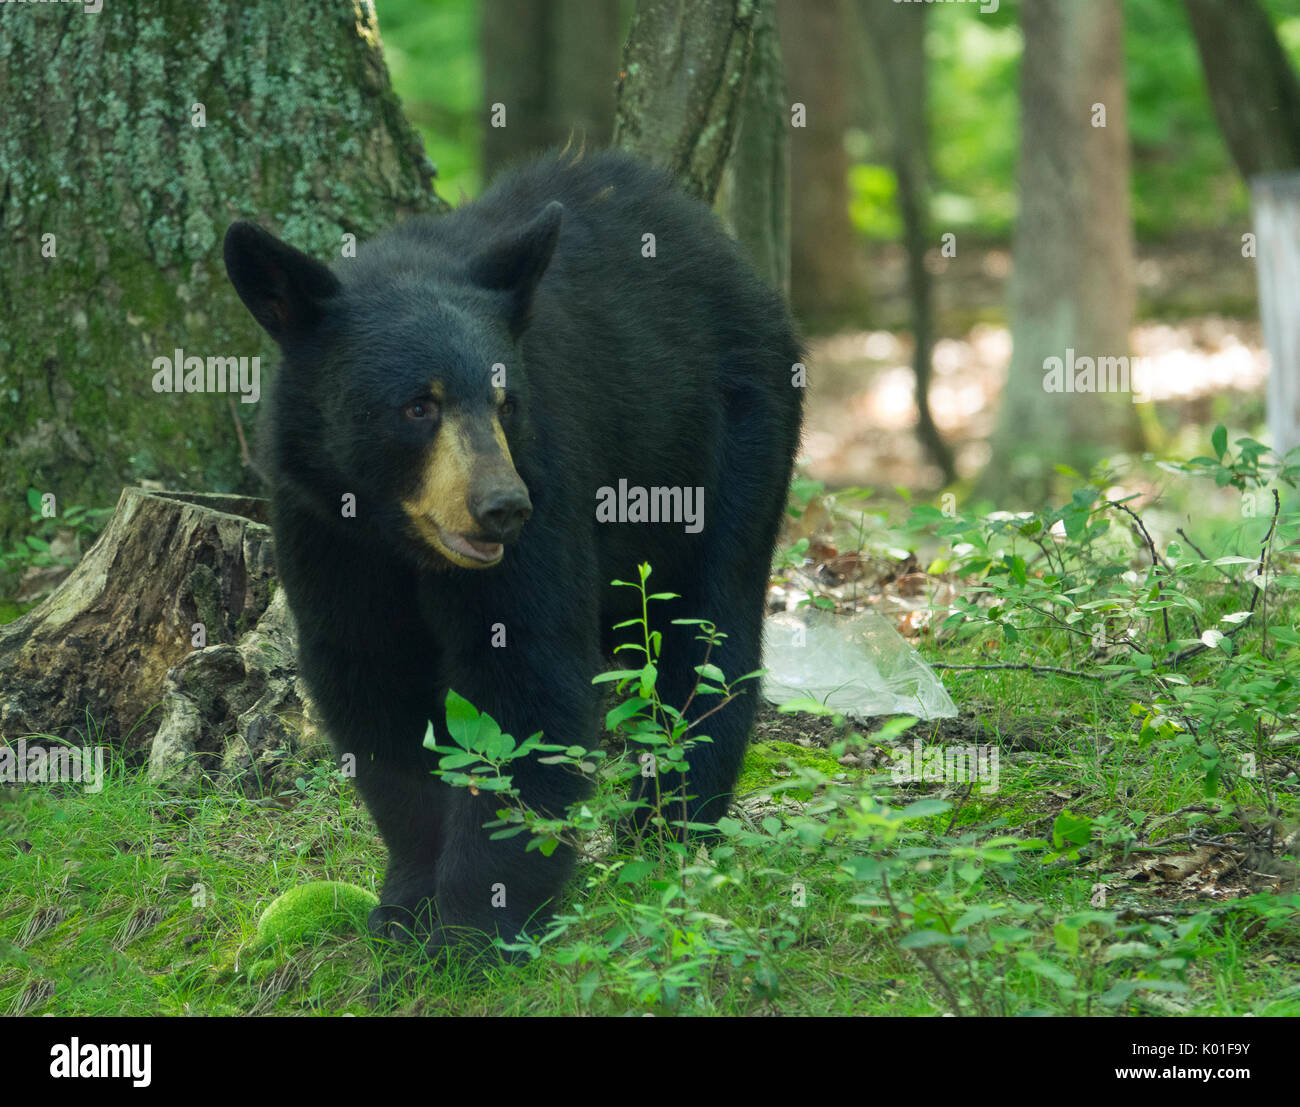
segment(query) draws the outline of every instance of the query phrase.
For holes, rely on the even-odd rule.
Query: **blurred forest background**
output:
[[[604,83],[607,114],[592,137],[606,141],[612,120],[618,56],[635,5],[617,0],[536,1],[380,0],[376,4],[387,64],[407,118],[416,126],[437,169],[440,189],[449,199],[477,195],[485,182],[485,142],[491,131],[485,106],[485,39],[489,33],[515,33],[521,50],[536,54],[538,38],[520,14],[569,7],[577,14],[571,38],[561,42],[591,65],[597,12],[610,13],[602,72],[586,73],[594,89]],[[1246,228],[1250,200],[1215,121],[1194,39],[1180,0],[1125,0],[1123,42],[1133,160],[1133,216],[1140,243]],[[1002,0],[997,13],[983,14],[973,5],[935,5],[925,10],[933,217],[945,229],[1008,246],[1016,212],[1016,167],[1020,107],[1018,79],[1023,43],[1018,0]],[[790,0],[797,17],[779,25],[788,81],[838,81],[846,105],[843,130],[849,215],[861,253],[869,257],[900,239],[902,230],[887,130],[870,106],[867,83],[878,66],[873,56],[855,53],[853,38],[823,38],[827,26],[811,16],[824,12],[848,31],[856,21],[855,4],[846,0]],[[1293,64],[1300,67],[1300,0],[1263,0]],[[564,142],[571,127],[591,126],[590,104],[584,102],[555,108],[554,128],[542,140]],[[1201,307],[1186,289],[1186,302],[1169,296],[1153,297],[1145,310],[1170,313]],[[1253,315],[1254,293],[1212,304]],[[903,318],[897,306],[867,305],[888,316]],[[802,57],[800,36],[808,36],[806,69],[795,68]],[[484,17],[496,12],[503,26],[482,27]]]
[[[937,489],[958,477],[991,495],[1045,495],[1055,462],[1085,465],[1116,445],[1195,454],[1217,421],[1263,437],[1266,358],[1258,322],[1256,263],[1242,257],[1242,236],[1252,230],[1250,194],[1215,118],[1195,35],[1182,0],[1139,0],[1078,6],[1122,12],[1110,60],[1127,95],[1127,120],[1113,108],[1108,124],[1126,147],[1134,245],[1128,267],[1133,300],[1099,309],[1132,314],[1131,347],[1107,352],[1148,358],[1157,402],[1119,415],[1139,422],[1138,434],[1090,435],[1092,451],[1048,457],[1038,448],[986,471],[1013,345],[1009,324],[1022,119],[1023,2],[1004,0],[993,13],[965,4],[913,6],[866,0],[808,0],[778,4],[780,43],[790,101],[808,104],[808,130],[792,130],[793,303],[814,348],[805,450],[810,474],[831,484]],[[452,201],[477,194],[499,164],[546,143],[607,142],[614,100],[610,79],[634,6],[612,0],[474,5],[455,0],[381,0],[378,11],[393,83],[438,169],[439,190]],[[928,223],[926,259],[933,301],[933,373],[928,401],[940,436],[954,455],[949,468],[916,435],[912,301],[896,139],[905,142],[919,167]],[[484,103],[528,91],[540,109],[532,128],[489,129]],[[1300,0],[1262,0],[1291,65],[1300,64]],[[1085,81],[1074,109],[1080,126],[1067,140],[1079,145],[1089,106],[1104,90]],[[1061,446],[1057,429],[1035,437],[1018,417],[1015,436]],[[923,119],[900,119],[900,99],[923,106]],[[941,236],[956,236],[956,257],[943,257]],[[1049,249],[1069,258],[1073,243],[1059,240]]]

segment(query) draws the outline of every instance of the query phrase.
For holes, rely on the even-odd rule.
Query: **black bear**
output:
[[[409,219],[329,268],[250,223],[235,223],[225,238],[226,269],[239,297],[283,351],[262,429],[278,569],[299,629],[300,668],[338,754],[355,755],[356,783],[390,850],[388,870],[371,928],[395,936],[408,928],[434,949],[468,934],[514,937],[560,892],[573,864],[569,851],[525,852],[525,835],[494,841],[484,829],[499,801],[445,785],[430,773],[438,759],[421,744],[430,719],[445,746],[445,696],[453,689],[520,740],[540,730],[546,742],[592,747],[598,740],[599,695],[591,680],[618,639],[609,628],[640,611],[636,592],[609,586],[650,562],[654,589],[682,596],[655,606],[664,636],[658,688],[667,704],[684,705],[703,657],[696,629],[669,626],[676,617],[710,619],[728,636],[711,658],[730,679],[759,669],[765,587],[801,429],[801,349],[782,299],[753,273],[706,205],[683,194],[669,175],[627,155],[606,151],[577,161],[551,155],[503,176],[479,199],[446,216]],[[744,752],[758,694],[751,690],[708,719],[711,739],[690,754],[690,819],[711,823],[725,812]],[[515,782],[532,808],[558,814],[583,793],[575,774],[530,760],[515,766]]]

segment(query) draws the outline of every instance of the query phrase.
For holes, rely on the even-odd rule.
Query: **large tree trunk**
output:
[[[1087,391],[1086,365],[1076,359],[1127,358],[1136,295],[1122,47],[1123,33],[1119,0],[1037,0],[1021,8],[1025,39],[1021,77],[1022,123],[1019,176],[1019,213],[1015,230],[1011,312],[1014,350],[990,461],[981,477],[982,491],[1036,503],[1049,493],[1055,462],[1085,470],[1112,448],[1136,449],[1140,442],[1132,392]],[[1075,366],[1082,391],[1046,391],[1048,358]]]
[[[731,150],[739,119],[759,0],[638,0],[634,19],[622,54],[613,144],[669,169],[689,192],[712,204]]]
[[[925,256],[933,246],[929,212],[929,131],[927,123],[927,71],[924,44],[927,9],[875,4],[870,0],[859,0],[858,11],[870,47],[869,54],[880,76],[870,84],[877,92],[879,117],[886,122],[891,138],[891,157],[898,183],[898,201],[904,229],[914,342],[913,364],[918,415],[917,435],[932,461],[938,466],[945,484],[957,478],[953,454],[934,422],[929,399],[935,331],[932,282]]]
[[[729,185],[728,220],[736,237],[759,273],[786,297],[790,290],[790,203],[789,104],[772,0],[763,0],[756,16],[750,70],[742,105],[741,127],[727,172]]]
[[[791,300],[795,315],[811,330],[830,330],[845,324],[864,322],[867,299],[865,248],[853,229],[848,212],[848,159],[843,139],[852,115],[846,71],[846,43],[850,26],[843,0],[781,0],[776,10],[791,102],[803,105],[802,125],[791,126],[792,233]]]
[[[4,495],[0,500],[0,541],[26,524],[25,489],[53,492],[59,504],[110,505],[124,485],[148,477],[171,485],[250,490],[257,484],[241,467],[240,434],[228,395],[155,393],[153,360],[182,348],[188,357],[271,355],[271,348],[229,287],[221,262],[222,235],[235,218],[259,218],[319,256],[338,255],[345,233],[370,234],[401,213],[435,207],[430,166],[389,85],[375,25],[352,0],[286,5],[265,0],[251,4],[109,4],[91,17],[77,4],[6,6],[0,61],[5,103],[0,120],[0,230],[6,243],[0,288],[6,319],[0,339],[0,437],[5,441]],[[234,403],[239,422],[249,421],[257,403]]]
[[[483,171],[488,180],[506,164],[553,145],[562,145],[571,140],[574,148],[607,146],[612,133],[619,48],[619,6],[616,0],[491,0],[481,6],[480,40],[483,63],[483,90],[486,103],[492,106],[483,144]],[[504,126],[496,125],[494,105],[504,107]]]

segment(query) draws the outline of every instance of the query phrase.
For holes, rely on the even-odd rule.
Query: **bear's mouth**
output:
[[[437,526],[436,542],[442,552],[457,564],[465,565],[467,559],[471,566],[485,566],[494,564],[503,557],[504,547],[501,542],[485,542]]]

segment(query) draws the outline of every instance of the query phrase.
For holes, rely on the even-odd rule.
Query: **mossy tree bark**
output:
[[[712,204],[731,150],[739,120],[759,0],[638,0],[620,69],[613,144],[669,169],[689,192]]]
[[[56,504],[111,505],[124,485],[146,479],[213,490],[253,490],[257,484],[241,464],[240,436],[259,405],[231,401],[230,394],[156,394],[153,361],[178,349],[204,358],[259,355],[266,370],[273,352],[228,285],[220,259],[223,231],[235,218],[256,218],[306,251],[336,257],[346,232],[365,237],[403,213],[436,208],[431,166],[391,90],[370,6],[339,0],[305,5],[265,2],[250,4],[108,4],[91,16],[79,4],[5,5],[0,43],[0,84],[7,92],[0,128],[0,300],[7,315],[0,337],[0,434],[5,451],[0,540],[26,526],[26,488],[54,494]]]
[[[755,21],[750,69],[742,101],[740,130],[727,172],[729,198],[728,220],[736,237],[759,273],[787,298],[790,291],[791,224],[789,122],[789,100],[775,19],[775,4],[770,0],[760,4]]]

